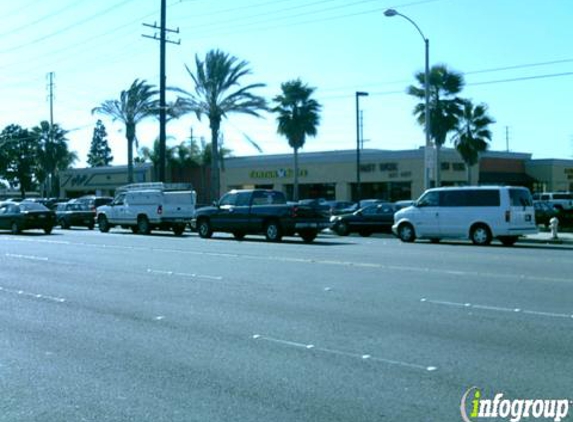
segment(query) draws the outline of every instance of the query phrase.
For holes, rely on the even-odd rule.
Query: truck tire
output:
[[[212,229],[208,220],[206,219],[202,219],[198,222],[197,227],[197,233],[198,231],[200,237],[203,238],[210,238],[212,235]]]
[[[150,234],[151,230],[149,223],[149,222],[146,216],[139,216],[137,222],[138,233],[146,235]]]
[[[318,234],[319,233],[315,230],[308,230],[304,231],[298,233],[302,239],[305,243],[309,243],[313,242],[316,238]]]
[[[282,231],[280,225],[275,221],[269,221],[265,226],[265,236],[267,241],[274,242],[280,242],[282,238]]]
[[[100,231],[100,232],[105,233],[109,232],[110,228],[110,225],[105,215],[100,215],[98,218],[98,227]]]
[[[185,225],[183,224],[177,224],[173,225],[172,229],[175,235],[176,236],[180,236],[184,233],[185,229]]]

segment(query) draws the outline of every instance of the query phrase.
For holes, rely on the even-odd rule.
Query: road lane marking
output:
[[[468,276],[472,277],[490,279],[499,279],[523,281],[542,281],[566,283],[572,283],[573,279],[567,278],[540,276],[535,276],[524,274],[506,274],[466,271],[447,269],[393,265],[388,265],[376,263],[321,259],[300,258],[268,255],[257,255],[238,253],[228,253],[186,250],[170,248],[158,248],[139,246],[127,246],[108,244],[95,244],[84,242],[70,242],[54,241],[38,239],[29,239],[14,237],[6,240],[17,242],[28,242],[59,243],[77,246],[83,246],[92,248],[160,252],[221,258],[244,259],[263,261],[275,261],[289,263],[338,266],[352,268],[377,269],[388,271],[394,271],[429,274],[427,273],[460,277],[464,277]]]
[[[258,334],[254,334],[251,339],[260,340],[285,346],[315,351],[321,353],[342,356],[355,359],[359,359],[363,361],[373,361],[395,366],[399,366],[431,372],[436,371],[438,368],[434,366],[425,366],[408,362],[378,357],[369,354],[349,352],[335,349],[320,347],[313,344],[306,344],[289,340],[281,339]]]
[[[190,278],[206,279],[215,280],[221,280],[224,278],[221,276],[216,276],[199,274],[191,273],[185,273],[163,270],[157,270],[148,268],[146,273],[153,274],[171,276]]]
[[[24,255],[18,254],[6,253],[5,256],[9,258],[23,259],[27,260],[40,261],[47,261],[50,259],[47,257],[43,257],[31,255]]]
[[[466,303],[445,301],[422,298],[419,302],[443,306],[467,308],[482,310],[486,310],[496,312],[515,313],[556,318],[560,318],[573,319],[573,314],[559,313],[543,311],[530,310],[519,308],[515,308],[503,307],[479,304]]]
[[[0,286],[0,293],[4,293],[11,294],[28,297],[60,303],[66,302],[65,298],[47,295],[29,292],[23,290],[7,288]]]

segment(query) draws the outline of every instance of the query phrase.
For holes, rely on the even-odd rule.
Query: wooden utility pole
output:
[[[166,160],[166,121],[167,123],[166,106],[166,43],[170,43],[179,45],[181,41],[174,42],[167,39],[166,32],[179,33],[179,29],[174,30],[166,28],[166,0],[161,0],[160,26],[143,23],[143,25],[160,31],[158,37],[156,33],[153,36],[143,35],[145,37],[160,41],[160,78],[159,89],[160,93],[159,116],[159,147],[160,151],[159,176],[159,182],[166,182],[165,170]]]

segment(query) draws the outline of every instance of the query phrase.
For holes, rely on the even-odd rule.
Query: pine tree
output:
[[[108,144],[107,137],[107,133],[104,125],[101,120],[98,120],[94,129],[90,150],[88,156],[87,163],[92,167],[108,166],[113,160],[113,156],[111,154],[111,150]]]

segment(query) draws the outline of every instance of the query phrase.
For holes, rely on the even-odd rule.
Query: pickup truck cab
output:
[[[161,183],[141,183],[128,185],[119,189],[118,193],[111,203],[97,208],[97,220],[100,231],[105,233],[115,226],[120,226],[124,228],[130,228],[134,233],[149,234],[153,229],[168,230],[173,230],[175,235],[181,235],[195,213],[196,193],[191,190],[178,190],[176,184],[172,185]]]
[[[241,240],[248,234],[264,234],[268,241],[278,242],[285,236],[292,236],[297,234],[307,243],[312,242],[320,231],[329,227],[329,220],[327,216],[322,214],[318,208],[312,206],[296,204],[288,205],[285,197],[282,192],[271,190],[256,189],[254,190],[233,190],[222,196],[220,200],[212,206],[198,209],[192,223],[192,228],[196,229],[202,238],[210,238],[214,232],[223,232],[232,233],[236,239]]]

